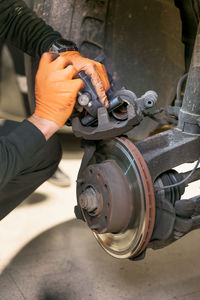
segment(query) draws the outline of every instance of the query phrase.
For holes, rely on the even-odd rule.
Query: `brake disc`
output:
[[[79,204],[82,208],[83,215],[88,225],[92,230],[96,239],[107,253],[117,258],[129,258],[137,256],[144,251],[151,238],[153,230],[155,217],[155,203],[154,192],[151,177],[147,166],[141,154],[131,141],[123,137],[109,141],[104,141],[99,143],[96,151],[89,165],[80,175],[78,187],[78,198]]]

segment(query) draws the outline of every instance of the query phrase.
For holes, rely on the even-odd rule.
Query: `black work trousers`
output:
[[[45,145],[29,162],[24,164],[23,169],[20,173],[3,187],[0,191],[0,220],[3,218],[15,208],[27,197],[32,193],[44,182],[53,175],[57,168],[60,161],[62,155],[61,146],[57,136],[55,135],[49,139]],[[18,126],[19,122],[10,121],[6,121],[0,125],[0,136],[6,136],[14,129]]]

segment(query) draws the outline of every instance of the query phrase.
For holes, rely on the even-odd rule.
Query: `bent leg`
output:
[[[61,146],[58,139],[56,135],[50,138],[44,147],[38,152],[36,156],[32,158],[29,162],[24,165],[23,171],[10,181],[0,192],[0,220],[3,218],[15,208],[27,197],[44,182],[53,175],[57,168],[60,161],[62,155]],[[18,125],[18,122],[6,121],[3,126],[0,126],[0,135],[6,135]]]

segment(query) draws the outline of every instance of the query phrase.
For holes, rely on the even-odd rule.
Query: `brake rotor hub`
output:
[[[117,233],[126,228],[130,219],[132,211],[131,195],[129,189],[128,182],[122,171],[115,161],[108,160],[100,164],[90,165],[83,171],[82,176],[83,181],[80,187],[78,201],[84,212],[85,217],[89,227],[97,233],[103,233],[108,232]]]
[[[137,256],[145,249],[151,238],[153,230],[155,217],[155,203],[154,192],[151,177],[147,166],[141,154],[131,141],[125,138],[117,138],[108,142],[104,141],[99,143],[90,164],[79,174],[77,190],[78,202],[82,210],[82,213],[88,225],[93,231],[96,238],[102,247],[111,255],[118,258],[129,258]]]

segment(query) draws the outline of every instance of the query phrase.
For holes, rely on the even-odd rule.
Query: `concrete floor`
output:
[[[74,220],[73,208],[76,203],[75,188],[75,182],[80,163],[82,153],[77,140],[71,134],[61,135],[64,149],[64,155],[60,167],[71,176],[72,184],[71,188],[58,188],[46,182],[20,206],[4,219],[0,224],[0,300],[95,300],[121,300],[161,300],[175,299],[186,300],[200,299],[200,262],[199,258],[200,248],[199,230],[192,233],[167,248],[156,251],[148,250],[145,260],[136,262],[116,260],[105,253],[96,242],[91,233],[81,221]],[[189,197],[200,193],[200,186],[198,182],[191,185],[187,191],[185,197]]]

